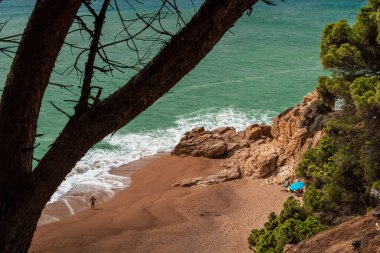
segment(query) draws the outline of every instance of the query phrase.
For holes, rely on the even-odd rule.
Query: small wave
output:
[[[152,156],[159,153],[171,151],[178,142],[183,134],[193,128],[202,126],[209,130],[219,127],[226,126],[233,126],[239,131],[254,123],[270,124],[276,112],[261,110],[242,111],[231,108],[218,109],[214,108],[209,108],[192,113],[179,116],[176,121],[174,127],[143,132],[122,134],[115,134],[104,139],[99,147],[91,149],[77,164],[59,187],[52,197],[50,203],[57,201],[61,196],[71,191],[80,191],[85,192],[90,186],[94,186],[104,192],[112,194],[116,188],[117,189],[128,187],[131,182],[129,178],[110,174],[109,171],[112,169],[139,159],[143,157]]]
[[[296,72],[296,73],[300,72],[313,71],[318,70],[322,70],[321,66],[317,64],[317,66],[309,68],[302,68],[283,70],[269,73],[261,75],[254,76],[250,76],[237,79],[221,81],[213,82],[206,83],[208,84],[193,85],[189,88],[187,89],[194,89],[203,88],[206,86],[213,86],[223,84],[227,84],[238,83],[247,84],[246,80],[247,81],[257,80],[261,79],[264,80],[268,78],[269,77],[291,73]]]

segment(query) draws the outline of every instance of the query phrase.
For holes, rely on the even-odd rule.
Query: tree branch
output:
[[[55,109],[63,114],[69,118],[71,118],[71,116],[67,113],[54,104],[52,101],[49,101],[50,103]]]
[[[84,114],[79,117],[74,116],[67,124],[60,135],[32,173],[31,180],[39,182],[37,192],[41,195],[49,198],[70,171],[92,146],[111,133],[122,127],[133,119],[168,91],[206,56],[223,35],[248,8],[259,0],[206,0],[199,10],[189,23],[177,34],[170,41],[144,68],[125,85],[109,97],[92,107]]]
[[[105,0],[99,13],[95,19],[95,26],[93,34],[90,48],[87,63],[86,61],[84,76],[81,93],[81,96],[77,105],[75,108],[76,114],[79,115],[83,114],[84,112],[88,110],[88,101],[90,97],[91,91],[91,83],[94,71],[94,64],[96,56],[98,52],[100,37],[104,22],[106,16],[105,15],[110,2],[110,0]]]

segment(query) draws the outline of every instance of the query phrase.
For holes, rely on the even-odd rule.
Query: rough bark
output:
[[[45,203],[41,201],[37,202],[32,202],[33,200],[29,197],[35,193],[35,187],[33,186],[31,181],[24,177],[18,180],[1,187],[1,194],[2,196],[0,204],[0,223],[1,227],[0,232],[0,253],[28,252],[41,211],[44,207]]]
[[[27,252],[41,211],[46,203],[46,199],[35,200],[30,197],[35,194],[35,183],[30,179],[32,168],[33,148],[35,140],[38,116],[42,99],[57,57],[68,31],[81,4],[81,0],[39,0],[36,4],[23,36],[6,81],[1,100],[0,109],[0,232],[0,252]]]
[[[75,15],[74,10],[79,4],[75,1],[41,0],[37,5],[30,22],[36,22],[43,27],[42,31],[29,23],[25,37],[31,36],[30,42],[25,38],[13,65],[3,96],[0,111],[0,121],[9,120],[11,121],[0,125],[0,152],[10,157],[0,157],[0,177],[10,174],[15,175],[15,171],[24,171],[17,181],[4,185],[5,180],[0,180],[0,209],[1,213],[0,222],[0,252],[27,252],[37,221],[45,204],[69,172],[93,145],[132,120],[168,91],[207,55],[222,36],[249,7],[259,0],[207,0],[186,27],[176,35],[171,40],[145,68],[120,89],[103,101],[98,103],[82,115],[74,115],[33,172],[28,174],[31,166],[31,152],[26,154],[20,151],[20,147],[30,148],[34,142],[35,128],[42,97],[57,54],[63,42],[64,34],[57,30],[68,28],[60,22],[53,26],[57,37],[47,37],[43,34],[50,28],[42,23],[46,22],[51,27],[57,17],[48,18],[37,11],[53,8],[57,4],[68,5],[59,9],[66,14],[54,13],[68,23]],[[17,107],[16,118],[11,119],[12,107]],[[42,47],[37,45],[38,37],[46,40]],[[37,22],[38,18],[43,18],[45,22]],[[15,101],[14,97],[19,97],[22,101]],[[29,65],[33,65],[33,70],[29,70]],[[12,147],[5,151],[7,145]],[[49,2],[51,6],[44,6]],[[4,167],[9,164],[9,168]],[[28,62],[27,57],[31,58]]]
[[[81,1],[77,0],[68,1],[64,0],[42,0],[37,3],[26,28],[6,81],[1,100],[0,109],[0,182],[31,172],[32,168],[32,162],[38,116],[40,109],[42,98],[48,83],[49,78],[62,45],[76,13],[80,5]]]

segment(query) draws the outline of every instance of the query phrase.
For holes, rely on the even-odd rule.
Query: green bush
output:
[[[351,26],[344,20],[327,25],[322,34],[321,51],[321,60],[324,67],[332,72],[332,77],[321,77],[317,89],[323,99],[330,100],[334,97],[339,97],[343,98],[348,102],[355,101],[356,106],[360,109],[368,109],[372,107],[380,107],[379,91],[379,82],[377,78],[380,67],[380,63],[378,60],[380,56],[380,13],[378,10],[380,0],[373,0],[368,2],[368,6],[362,8],[356,20],[355,24]]]
[[[290,197],[284,204],[284,208],[278,216],[274,213],[271,213],[268,217],[268,221],[264,226],[264,228],[259,230],[257,229],[252,230],[251,234],[248,239],[249,248],[258,253],[271,252],[279,253],[282,252],[286,244],[293,244],[305,239],[327,228],[327,226],[321,223],[320,219],[315,216],[299,203],[294,197]]]
[[[345,96],[349,95],[350,91],[350,82],[338,76],[330,77],[325,76],[321,76],[320,78],[319,76],[318,82],[317,91],[321,94],[323,98],[327,96],[327,94],[335,96],[345,97]]]
[[[307,183],[307,187],[304,196],[304,204],[307,209],[312,212],[323,212],[327,218],[323,222],[330,222],[335,218],[342,215],[347,215],[359,213],[364,213],[368,206],[373,205],[368,192],[374,178],[373,170],[377,167],[365,166],[363,164],[374,164],[377,162],[368,157],[363,150],[367,150],[370,145],[363,139],[363,135],[355,134],[355,124],[350,122],[351,119],[346,122],[336,121],[329,122],[326,131],[328,135],[323,138],[317,147],[306,152],[301,160],[297,169],[297,175],[303,177]]]
[[[375,107],[380,107],[380,80],[376,77],[361,77],[354,80],[350,86],[350,92],[353,99],[356,105],[360,109],[371,109]]]
[[[337,149],[332,140],[329,136],[326,136],[320,140],[318,147],[308,151],[304,154],[300,162],[296,171],[298,176],[306,179],[310,185],[314,186],[318,189],[322,187],[325,183],[329,181],[331,177],[333,162],[332,158],[336,152]]]
[[[317,189],[313,186],[309,186],[303,197],[303,201],[306,208],[310,211],[319,210],[323,210],[324,208],[324,204],[322,200],[323,194],[321,190]]]
[[[304,240],[326,229],[327,227],[326,225],[322,224],[320,219],[319,218],[315,216],[309,215],[305,221],[300,224],[299,229],[299,238],[300,240]]]
[[[375,181],[374,183],[373,181],[372,187],[376,190],[380,192],[380,181]]]
[[[300,204],[294,197],[291,197],[287,199],[287,200],[284,204],[283,208],[278,217],[278,223],[283,223],[287,220],[293,218],[297,220],[305,220],[309,214],[309,212],[303,207]]]

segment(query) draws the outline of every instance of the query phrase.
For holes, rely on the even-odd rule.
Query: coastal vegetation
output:
[[[303,205],[290,198],[284,205],[284,209],[278,216],[271,214],[263,229],[253,230],[248,240],[250,248],[257,252],[282,252],[286,244],[294,244],[338,222],[340,216],[361,215],[376,205],[379,201],[373,193],[379,189],[380,171],[380,134],[379,130],[380,122],[380,80],[379,76],[380,66],[379,58],[380,54],[380,0],[369,0],[367,6],[363,7],[357,17],[355,24],[351,25],[344,20],[327,25],[323,32],[321,46],[321,61],[324,68],[330,71],[332,75],[320,77],[317,90],[321,98],[321,104],[332,109],[324,129],[325,135],[316,147],[306,152],[300,162],[296,172],[306,183],[307,187],[303,197]]]
[[[380,50],[379,46],[380,40],[380,20],[379,12],[380,0],[369,0],[367,6],[362,8],[354,25],[350,26],[346,21],[342,21],[327,25],[323,32],[321,51],[321,58],[323,66],[332,72],[331,76],[320,77],[317,89],[323,102],[328,105],[338,107],[331,116],[325,128],[326,135],[318,147],[306,153],[298,168],[298,175],[305,178],[310,186],[305,194],[305,205],[313,211],[324,213],[326,222],[330,222],[338,216],[365,213],[367,209],[376,203],[370,193],[373,185],[378,181],[380,176],[379,172],[379,121],[380,95],[379,62]]]
[[[271,213],[268,217],[268,221],[265,223],[264,228],[258,230],[256,229],[252,230],[251,234],[248,239],[249,247],[259,253],[266,253],[271,252],[275,253],[282,252],[286,244],[295,244],[327,228],[327,226],[323,224],[318,216],[312,214],[306,207],[301,205],[294,197],[289,197],[285,203],[283,209],[278,216],[275,213]]]

